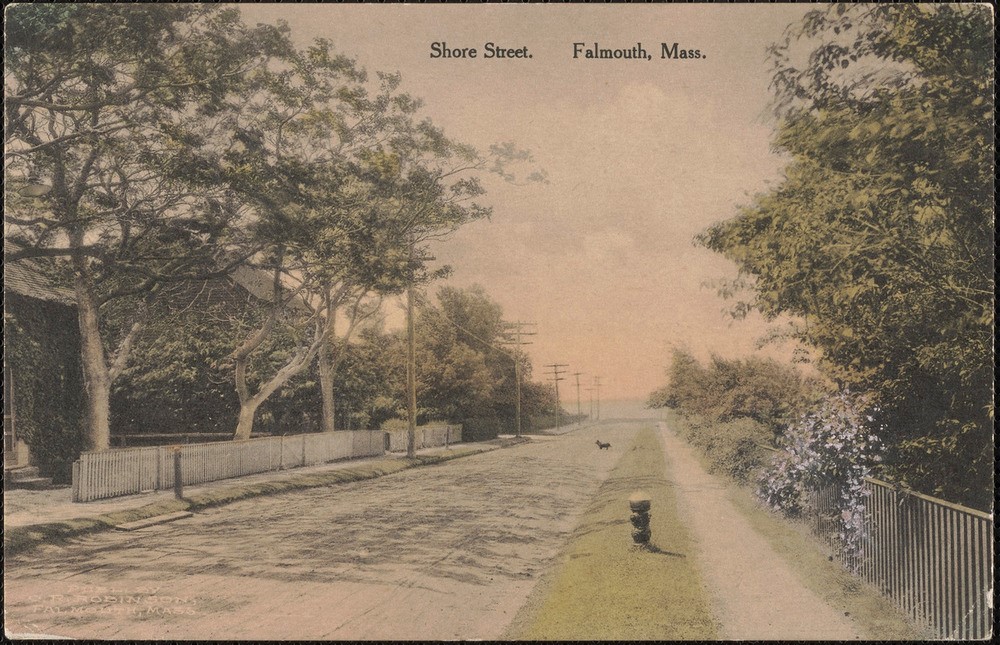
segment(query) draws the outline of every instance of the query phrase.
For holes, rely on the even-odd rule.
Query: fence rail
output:
[[[927,626],[940,639],[986,639],[990,637],[993,620],[993,541],[994,529],[992,515],[896,487],[875,479],[868,479],[865,483],[863,539],[858,550],[846,549],[838,534],[838,517],[842,511],[835,491],[827,489],[814,492],[811,501],[812,528],[833,546],[845,566],[886,595],[912,619]]]
[[[72,480],[73,502],[83,502],[174,487],[174,450],[179,450],[181,458],[181,479],[184,486],[263,472],[320,464],[340,459],[383,455],[385,451],[385,434],[379,431],[339,431],[330,433],[305,434],[232,441],[139,448],[131,448],[84,452],[73,465]]]

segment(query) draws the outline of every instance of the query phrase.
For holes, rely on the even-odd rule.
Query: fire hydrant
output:
[[[640,490],[633,493],[628,500],[631,513],[630,520],[633,526],[632,533],[633,541],[637,544],[644,545],[649,542],[651,535],[649,510],[651,506],[651,501],[649,495],[645,492]]]

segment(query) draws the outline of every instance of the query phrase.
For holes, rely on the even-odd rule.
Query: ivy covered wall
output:
[[[54,483],[68,483],[71,479],[72,463],[84,448],[84,403],[78,327],[75,309],[66,305],[29,298],[8,291],[5,295],[4,328],[5,361],[12,379],[16,434],[29,445],[33,461],[42,476],[52,477]]]

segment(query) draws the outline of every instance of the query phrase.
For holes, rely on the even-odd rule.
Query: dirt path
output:
[[[105,639],[498,639],[543,572],[551,565],[584,508],[621,454],[596,450],[595,438],[628,446],[640,423],[601,425],[431,467],[409,470],[374,480],[253,499],[200,513],[192,518],[128,533],[105,533],[76,539],[63,546],[51,545],[5,562],[5,627],[9,632]]]
[[[852,622],[802,585],[789,567],[725,496],[728,483],[707,473],[698,462],[689,446],[662,423],[660,425],[670,474],[676,482],[679,510],[698,544],[698,560],[703,577],[714,595],[717,616],[721,626],[721,638],[729,640],[844,640],[861,638]]]

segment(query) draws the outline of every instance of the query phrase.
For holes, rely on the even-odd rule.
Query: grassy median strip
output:
[[[710,608],[709,596],[692,561],[692,541],[677,514],[674,493],[666,478],[663,450],[658,437],[651,428],[642,429],[598,492],[575,531],[555,572],[540,584],[508,630],[506,638],[537,640],[669,640],[714,639],[718,632]],[[651,517],[652,549],[646,550],[632,544],[627,497],[638,488],[646,491],[652,500]]]
[[[93,518],[81,518],[20,527],[4,528],[4,556],[9,557],[27,551],[39,545],[110,529],[118,525],[181,511],[195,511],[255,497],[376,478],[414,467],[436,464],[493,449],[480,447],[456,447],[445,453],[432,455],[419,455],[412,459],[385,459],[369,462],[353,467],[309,474],[273,473],[282,479],[239,484],[229,487],[196,493],[179,500],[174,499],[155,502],[137,508],[103,514]]]

